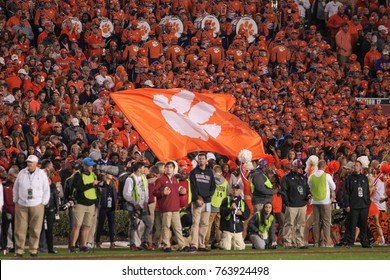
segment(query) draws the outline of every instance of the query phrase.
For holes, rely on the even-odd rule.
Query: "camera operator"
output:
[[[220,248],[226,250],[231,250],[233,241],[234,250],[245,250],[245,245],[242,234],[243,230],[243,225],[244,221],[248,219],[250,215],[250,210],[241,196],[241,190],[239,185],[236,184],[231,187],[230,191],[230,195],[223,199],[220,208],[221,219],[220,224],[220,228],[222,231],[222,238],[220,242]]]
[[[123,192],[123,196],[126,201],[126,207],[129,213],[129,217],[130,237],[130,250],[148,250],[149,248],[148,243],[147,243],[150,230],[151,230],[151,222],[150,215],[148,212],[148,183],[146,177],[143,173],[144,173],[144,169],[145,163],[141,162],[135,162],[132,167],[134,173],[129,176],[126,180]],[[138,228],[137,223],[137,218],[141,219],[145,225],[145,229],[141,241],[142,243],[140,247],[135,246],[135,234]]]
[[[74,226],[71,232],[71,245],[69,249],[71,253],[76,252],[75,244],[78,238],[81,226],[83,225],[81,237],[80,251],[85,252],[90,251],[86,245],[87,240],[94,218],[96,204],[98,200],[98,192],[97,188],[99,183],[96,175],[93,171],[93,167],[95,163],[91,158],[87,157],[82,161],[82,169],[75,174],[72,183],[72,188],[74,191],[74,195],[75,203],[73,211],[74,215]]]

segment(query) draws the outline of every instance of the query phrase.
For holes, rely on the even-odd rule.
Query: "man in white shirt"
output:
[[[315,172],[309,177],[308,182],[312,195],[313,221],[313,230],[315,243],[315,247],[320,247],[321,229],[321,224],[323,229],[324,237],[325,247],[332,247],[330,234],[331,226],[331,196],[335,193],[336,186],[332,178],[332,176],[324,172],[326,167],[326,163],[324,160],[320,160],[318,164],[318,171]]]
[[[34,155],[30,155],[27,159],[27,167],[20,171],[14,184],[13,193],[13,200],[15,204],[15,229],[16,257],[22,257],[24,252],[25,243],[27,234],[27,229],[29,229],[29,250],[31,257],[37,257],[38,255],[37,251],[39,246],[39,240],[43,222],[44,212],[45,205],[49,202],[50,194],[49,180],[44,170],[37,167],[39,158]]]
[[[129,225],[130,229],[130,250],[149,250],[148,242],[147,244],[149,234],[151,230],[151,222],[150,215],[148,211],[148,200],[149,196],[148,189],[148,183],[145,175],[144,174],[145,164],[142,162],[136,162],[132,165],[133,173],[126,179],[123,191],[123,196],[127,203],[127,209],[129,213],[129,217],[130,221]],[[137,219],[141,219],[145,225],[145,229],[141,238],[141,246],[137,247],[135,244],[135,234],[138,229],[137,223]]]
[[[114,87],[115,84],[114,83],[111,77],[112,76],[107,75],[107,68],[104,66],[102,66],[99,68],[100,74],[96,76],[95,80],[99,87],[103,87],[103,85],[106,80],[109,81],[109,87],[110,89]]]
[[[325,12],[326,19],[327,21],[330,17],[338,12],[338,8],[344,5],[338,0],[335,0],[331,1],[326,4],[324,12]]]

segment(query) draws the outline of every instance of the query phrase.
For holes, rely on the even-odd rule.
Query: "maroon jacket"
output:
[[[3,191],[4,201],[3,210],[5,213],[9,213],[13,215],[15,215],[15,205],[13,201],[13,183],[7,181],[2,183],[3,185]]]
[[[171,212],[178,212],[180,209],[180,207],[179,184],[177,180],[173,175],[171,179],[166,175],[164,174],[156,180],[155,184],[155,188],[152,194],[157,197],[157,201],[158,207],[160,213]],[[167,196],[163,194],[164,188],[167,187],[171,188],[171,193]]]

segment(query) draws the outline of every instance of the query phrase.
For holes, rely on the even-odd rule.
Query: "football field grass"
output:
[[[174,250],[170,253],[166,253],[160,250],[150,251],[140,251],[134,252],[126,248],[104,249],[96,249],[88,253],[81,252],[75,253],[69,253],[67,249],[58,249],[58,254],[54,255],[45,253],[40,253],[38,258],[33,259],[48,260],[118,260],[234,260],[238,258],[241,260],[390,260],[390,246],[382,247],[376,247],[369,249],[365,249],[358,246],[348,249],[343,247],[327,248],[317,248],[311,247],[305,250],[299,249],[291,249],[279,248],[275,250],[255,250],[248,248],[243,251],[230,251],[214,250],[206,252],[182,253]],[[22,258],[16,258],[13,254],[1,255],[0,259],[8,259],[21,260],[32,259],[27,250]]]

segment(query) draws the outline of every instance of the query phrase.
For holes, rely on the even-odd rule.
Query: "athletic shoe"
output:
[[[151,250],[149,247],[148,243],[145,242],[141,244],[139,248],[140,250],[144,250],[147,251]]]
[[[131,244],[130,246],[130,250],[133,251],[138,251],[141,249],[134,244]]]
[[[210,252],[210,249],[209,249],[205,247],[206,248],[198,248],[198,251],[203,252]]]
[[[80,249],[80,253],[81,252],[89,253],[91,249],[89,247],[85,246],[84,246]]]
[[[193,252],[189,246],[187,246],[183,247],[181,250],[180,248],[180,252],[188,252],[186,253],[194,252],[194,250]]]
[[[165,247],[163,251],[166,253],[168,253],[172,252],[172,249],[170,247],[166,247],[166,249]]]
[[[69,246],[69,252],[72,253],[77,253],[77,250],[75,246],[71,246],[70,248]]]
[[[198,251],[196,247],[192,246],[191,248],[190,246],[190,252],[194,252]]]

